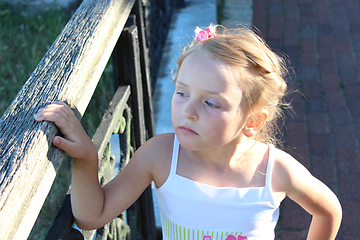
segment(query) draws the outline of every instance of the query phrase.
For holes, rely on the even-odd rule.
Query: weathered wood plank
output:
[[[84,112],[114,47],[134,3],[134,0],[84,0],[69,22],[39,64],[0,120],[0,230],[0,239],[26,239],[34,223],[44,201],[49,191],[63,157],[63,153],[51,145],[51,139],[59,132],[54,125],[46,122],[42,123],[36,123],[32,116],[42,107],[54,100],[61,100],[69,102],[79,118]]]

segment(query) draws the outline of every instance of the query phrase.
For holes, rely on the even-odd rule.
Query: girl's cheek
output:
[[[186,98],[184,97],[182,97],[178,94],[174,94],[173,98],[173,102],[177,104],[180,104],[186,101]]]
[[[174,95],[172,101],[173,104],[178,104],[179,102],[179,97],[176,95]]]

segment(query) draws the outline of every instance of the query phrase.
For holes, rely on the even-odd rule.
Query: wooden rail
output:
[[[150,23],[145,21],[149,14],[149,4],[164,4],[164,1],[128,0],[84,0],[3,115],[0,121],[0,239],[26,239],[30,232],[53,183],[55,177],[65,153],[51,145],[51,141],[59,132],[54,124],[48,122],[36,123],[32,116],[41,108],[55,100],[65,101],[70,105],[78,118],[82,117],[97,85],[101,75],[110,57],[113,59],[115,95],[93,139],[99,155],[99,180],[103,185],[111,179],[110,173],[113,168],[113,159],[109,151],[109,141],[112,133],[120,133],[120,144],[122,153],[120,169],[125,166],[133,151],[154,134],[154,124],[151,97],[151,79],[149,53],[151,49],[149,41]],[[156,239],[151,191],[149,187],[134,205],[128,211],[127,224],[124,220],[124,213],[96,233],[102,237],[96,239],[130,239],[131,228],[131,239]],[[67,195],[62,206],[46,239],[92,239],[96,231],[78,231],[74,229],[69,195]],[[169,17],[164,21],[169,22]],[[126,22],[128,27],[124,29]]]

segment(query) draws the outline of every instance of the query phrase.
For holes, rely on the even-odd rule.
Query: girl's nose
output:
[[[184,113],[182,113],[184,117],[191,120],[195,120],[195,121],[199,119],[198,114],[196,108],[195,103],[191,101],[188,101],[184,107],[183,112]]]

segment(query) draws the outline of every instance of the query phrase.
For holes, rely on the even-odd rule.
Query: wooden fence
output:
[[[64,155],[62,151],[51,145],[51,140],[59,132],[54,124],[48,122],[36,123],[32,117],[38,110],[55,100],[66,101],[80,120],[92,96],[104,69],[111,56],[113,63],[115,94],[93,138],[99,157],[99,180],[102,185],[111,180],[114,167],[114,160],[110,151],[110,138],[113,133],[119,133],[120,139],[121,155],[119,171],[126,165],[134,151],[149,138],[154,135],[154,124],[151,93],[151,83],[156,73],[156,65],[160,58],[158,52],[162,50],[159,44],[165,37],[172,10],[176,1],[162,0],[84,0],[8,108],[0,120],[0,239],[27,239],[51,187]],[[151,190],[149,186],[137,201],[127,211],[127,222],[124,213],[102,228],[94,231],[82,231],[73,228],[74,222],[70,202],[70,193],[66,196],[46,239],[93,239],[96,232],[96,239],[155,239],[159,237],[156,233]],[[157,30],[152,32],[152,26]],[[154,56],[151,62],[149,56]]]

